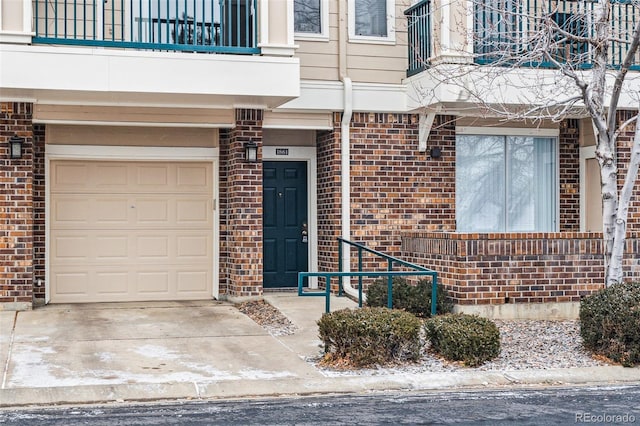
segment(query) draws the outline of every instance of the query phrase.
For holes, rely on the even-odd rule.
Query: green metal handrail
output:
[[[392,309],[393,303],[392,289],[394,276],[432,276],[431,315],[436,315],[437,291],[437,272],[429,269],[397,258],[369,248],[362,244],[346,240],[342,238],[338,237],[339,272],[300,272],[298,275],[298,296],[323,296],[326,298],[325,307],[325,312],[330,313],[331,277],[339,277],[339,291],[338,295],[342,297],[343,289],[343,277],[358,277],[358,304],[361,308],[363,304],[363,292],[362,277],[387,277],[387,307]],[[366,272],[362,270],[362,255],[364,251],[387,260],[387,271],[372,271]],[[343,272],[343,244],[358,248],[358,272]],[[304,279],[308,277],[325,277],[325,292],[311,292],[303,290]],[[413,269],[415,271],[393,271],[394,264]]]

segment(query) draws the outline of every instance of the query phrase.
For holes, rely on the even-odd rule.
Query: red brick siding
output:
[[[45,174],[45,125],[34,124],[33,129],[34,144],[33,175],[33,251],[34,258],[33,260],[34,266],[34,296],[39,299],[44,299],[45,295],[45,287],[44,283],[45,277]],[[36,286],[37,280],[42,280],[43,285]]]
[[[231,296],[254,296],[262,294],[263,249],[262,238],[262,128],[263,112],[259,110],[236,110],[236,128],[225,131],[221,141],[221,160],[224,164],[221,168],[221,195],[225,199],[220,203],[223,214],[221,218],[221,252],[222,280],[224,280],[227,294]],[[257,163],[247,163],[244,158],[244,144],[250,139],[257,143],[259,147]]]
[[[318,234],[318,271],[338,271],[338,264],[337,237],[341,236],[341,163],[340,156],[341,134],[340,123],[342,118],[340,113],[334,113],[334,131],[322,131],[317,133],[317,206]]]
[[[33,151],[32,104],[28,103],[8,102],[0,104],[0,222],[2,226],[0,230],[0,310],[3,305],[9,309],[17,307],[31,307],[33,293]],[[22,159],[9,159],[8,139],[16,133],[25,139],[23,150],[24,154]]]
[[[453,233],[407,233],[403,238],[403,256],[411,261],[428,266],[439,273],[439,280],[447,287],[456,303],[461,305],[579,301],[582,296],[587,295],[602,288],[603,272],[600,235],[596,233],[461,234]],[[630,249],[638,244],[638,239],[627,243]]]
[[[559,145],[559,184],[560,188],[559,201],[560,207],[559,230],[562,232],[576,232],[580,230],[580,189],[579,139],[578,120],[571,119],[560,122]]]

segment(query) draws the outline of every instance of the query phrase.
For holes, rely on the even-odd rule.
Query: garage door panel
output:
[[[94,237],[93,251],[95,252],[94,260],[96,264],[99,264],[107,262],[122,262],[126,263],[131,254],[131,237],[125,234],[119,235],[108,234],[95,236]]]
[[[178,272],[178,278],[177,280],[178,286],[177,293],[182,293],[199,292],[203,293],[207,291],[207,284],[210,279],[208,271],[204,270],[200,271],[182,271]]]
[[[176,211],[177,215],[176,220],[176,224],[182,225],[203,226],[209,225],[212,219],[212,209],[209,208],[209,199],[183,199],[181,200],[176,200]]]
[[[100,198],[96,196],[91,198],[91,205],[92,207],[89,212],[88,224],[101,225],[127,225],[130,221],[129,215],[130,205],[130,201],[126,198],[116,198],[108,197]]]
[[[154,224],[158,225],[163,224],[167,224],[171,221],[170,212],[172,202],[166,199],[139,199],[134,202],[136,215],[135,219],[136,225],[141,224]]]
[[[211,254],[211,247],[212,243],[208,236],[198,235],[192,236],[178,236],[176,239],[177,252],[175,257],[179,261],[195,261],[198,257],[203,261],[207,261]]]
[[[136,183],[138,186],[147,188],[154,187],[160,187],[167,190],[170,182],[169,175],[172,171],[172,167],[168,167],[164,164],[152,164],[144,164],[140,165],[135,168],[136,174]]]
[[[68,190],[78,190],[86,186],[87,184],[89,173],[89,166],[78,162],[56,162],[51,165],[50,180],[51,186],[57,188],[64,188]]]
[[[211,189],[212,178],[210,174],[210,169],[204,165],[190,164],[192,165],[178,165],[176,169],[176,186],[182,191],[191,191],[204,192]]]
[[[165,295],[170,295],[170,271],[164,270],[158,270],[156,271],[145,271],[137,273],[137,291],[142,294],[147,294],[152,293],[158,295],[160,294]]]
[[[54,254],[51,260],[53,264],[61,262],[85,262],[90,258],[91,237],[83,234],[84,235],[67,235],[57,236],[51,245]]]
[[[130,167],[124,164],[114,163],[90,163],[88,187],[90,188],[97,187],[98,189],[109,190],[113,190],[117,188],[125,191],[128,187],[128,175]]]
[[[170,247],[172,244],[172,238],[166,235],[140,235],[137,239],[136,247],[137,247],[136,257],[143,260],[146,259],[156,261],[160,259],[167,261],[170,257]]]
[[[206,163],[52,161],[51,174],[56,176],[50,189],[52,212],[50,222],[51,251],[50,255],[51,300],[58,303],[107,301],[208,299],[212,297],[213,253],[212,164]]]
[[[89,273],[85,271],[77,271],[75,272],[70,271],[66,272],[62,272],[51,274],[52,286],[52,292],[61,296],[87,296],[87,283],[89,279]]]
[[[130,273],[128,272],[103,270],[97,270],[90,279],[97,284],[93,287],[95,290],[92,295],[97,301],[101,295],[118,295],[125,296],[130,294]]]
[[[88,225],[90,218],[90,202],[85,198],[80,198],[67,197],[63,198],[57,198],[52,202],[50,223],[62,226],[74,226]]]
[[[200,229],[205,228],[210,229],[213,225],[213,212],[210,195],[204,196],[165,194],[164,198],[146,195],[124,197],[111,195],[89,194],[81,194],[73,195],[65,194],[59,198],[55,198],[52,204],[51,230],[66,229]]]

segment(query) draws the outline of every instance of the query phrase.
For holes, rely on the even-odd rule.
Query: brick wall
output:
[[[221,147],[220,194],[222,199],[220,207],[221,215],[221,286],[229,296],[256,296],[262,294],[262,260],[263,256],[262,231],[262,127],[263,111],[240,109],[236,111],[236,127],[222,132],[220,142]],[[257,163],[247,163],[244,158],[244,144],[250,139],[257,143],[259,147]]]
[[[40,124],[34,124],[33,127],[33,257],[33,263],[34,297],[38,299],[39,303],[44,303],[45,293],[45,287],[44,283],[45,277],[45,189],[45,126]],[[43,285],[37,286],[38,279],[42,281]]]
[[[580,230],[580,188],[579,139],[578,120],[571,119],[560,122],[559,143],[559,180],[560,192],[559,196],[560,214],[560,231],[565,232],[576,232]]]
[[[33,150],[32,104],[26,103],[0,103],[0,225],[0,296],[0,309],[17,310],[32,308],[33,286]],[[9,159],[8,139],[15,134],[26,139],[23,148],[23,159]]]
[[[408,233],[403,236],[402,255],[409,261],[428,266],[438,272],[440,282],[446,286],[455,302],[462,305],[552,302],[577,302],[582,297],[602,288],[604,278],[601,233],[525,233],[503,234],[431,233]],[[628,250],[636,249],[640,240],[633,238],[626,242]]]
[[[341,236],[341,188],[340,157],[340,142],[341,132],[340,127],[341,113],[334,113],[334,131],[322,131],[317,133],[317,198],[318,234],[318,271],[338,271],[338,260],[337,237]]]

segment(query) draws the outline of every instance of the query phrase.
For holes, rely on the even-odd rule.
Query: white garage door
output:
[[[212,297],[213,233],[213,208],[212,204],[213,184],[211,163],[135,162],[95,161],[52,161],[50,169],[50,293],[51,303],[207,299]]]

